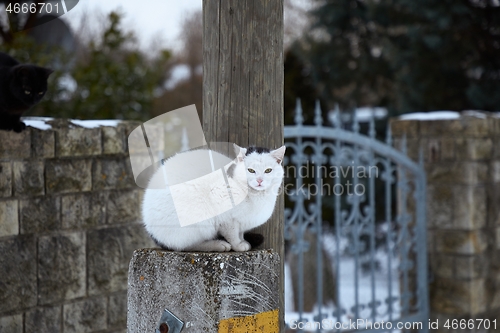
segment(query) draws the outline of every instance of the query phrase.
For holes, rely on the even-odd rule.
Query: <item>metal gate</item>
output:
[[[314,125],[305,125],[301,106],[298,100],[295,115],[295,126],[285,126],[284,136],[288,154],[285,160],[285,231],[286,249],[285,318],[289,330],[301,332],[380,331],[394,332],[411,331],[428,332],[428,290],[426,248],[425,189],[426,180],[421,156],[419,165],[406,156],[406,140],[402,137],[400,150],[394,148],[389,129],[385,143],[377,140],[373,117],[367,126],[368,136],[360,134],[360,123],[354,118],[348,131],[340,121],[339,110],[335,111],[333,128],[324,126],[319,103],[315,107]]]

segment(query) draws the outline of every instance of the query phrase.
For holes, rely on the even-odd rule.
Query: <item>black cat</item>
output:
[[[47,80],[49,76],[53,71],[49,69],[33,65],[25,64],[21,64],[17,61],[8,55],[0,52],[0,129],[5,130],[13,130],[16,132],[22,132],[27,126],[20,120],[21,114],[39,102],[45,94],[47,90]]]

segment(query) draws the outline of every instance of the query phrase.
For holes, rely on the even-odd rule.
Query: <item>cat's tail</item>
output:
[[[248,232],[244,234],[244,240],[248,242],[251,246],[252,250],[253,249],[261,245],[264,241],[264,236],[261,234],[249,232]]]
[[[261,234],[249,232],[248,232],[244,234],[244,239],[250,244],[252,249],[253,249],[261,245],[264,241],[264,236]],[[173,249],[169,248],[159,241],[154,237],[150,234],[150,235],[153,240],[161,249],[169,251],[173,251]]]

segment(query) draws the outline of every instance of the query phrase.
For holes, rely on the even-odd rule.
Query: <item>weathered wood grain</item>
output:
[[[280,147],[283,143],[283,87],[284,83],[283,46],[283,0],[203,0],[204,31],[203,50],[204,57],[203,64],[203,127],[208,142],[234,142],[241,146],[255,145],[273,148]],[[284,200],[281,194],[272,220],[258,230],[265,238],[264,248],[272,248],[279,252],[283,261],[284,257],[283,227],[284,223]],[[283,316],[283,262],[281,268],[281,285],[280,315]]]

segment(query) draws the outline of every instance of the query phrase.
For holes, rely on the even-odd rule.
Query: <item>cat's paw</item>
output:
[[[15,124],[14,124],[13,128],[14,132],[19,133],[23,131],[23,130],[27,128],[26,127],[25,123],[20,121],[21,122],[19,122]]]
[[[216,240],[215,242],[213,251],[220,252],[227,252],[231,250],[231,245],[227,242],[223,240]]]
[[[234,251],[243,252],[247,251],[251,249],[251,245],[246,241],[239,242],[241,243],[232,246],[232,248]]]

